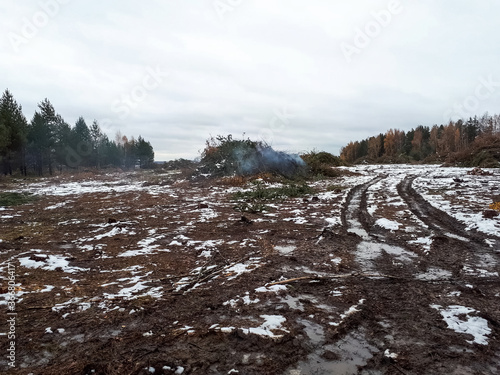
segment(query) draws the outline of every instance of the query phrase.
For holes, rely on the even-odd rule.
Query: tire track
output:
[[[377,261],[385,254],[393,258],[391,264],[397,263],[402,266],[411,264],[418,255],[401,247],[399,243],[395,243],[385,236],[372,233],[373,219],[367,211],[367,190],[374,185],[388,176],[380,175],[366,183],[353,187],[347,197],[342,213],[342,223],[347,233],[351,233],[356,235],[362,240],[356,245],[355,256],[355,260],[363,271],[385,271],[376,266]]]
[[[367,190],[373,185],[385,178],[386,176],[380,175],[366,183],[353,187],[349,192],[346,198],[346,201],[341,213],[341,218],[343,226],[346,230],[348,232],[356,234],[362,238],[368,238],[370,232],[371,216],[368,214],[366,200]]]
[[[466,233],[464,225],[445,213],[433,207],[411,187],[412,178],[407,177],[397,185],[397,192],[413,214],[429,227],[424,230],[432,235],[432,251],[428,254],[410,253],[406,241],[408,237],[401,232],[390,235],[373,227],[374,219],[367,211],[367,195],[372,186],[387,177],[380,175],[365,183],[356,186],[348,193],[341,215],[343,228],[347,234],[357,234],[357,243],[352,250],[355,254],[355,261],[363,271],[369,271],[373,274],[382,273],[400,276],[399,282],[374,278],[358,281],[356,287],[359,294],[356,299],[366,299],[360,309],[359,315],[355,315],[346,330],[346,338],[358,332],[366,332],[366,337],[377,339],[367,343],[379,348],[395,347],[394,352],[405,353],[423,353],[406,365],[404,355],[396,360],[403,370],[386,368],[384,373],[453,373],[457,365],[451,361],[442,361],[455,355],[455,350],[460,350],[460,358],[467,358],[462,367],[463,373],[489,373],[498,361],[495,355],[482,355],[485,351],[469,345],[471,337],[448,327],[439,313],[433,306],[461,306],[465,309],[473,309],[491,329],[491,333],[486,335],[490,352],[498,352],[498,310],[496,297],[498,293],[497,257],[483,240],[493,237],[476,233]],[[382,208],[381,215],[387,213],[386,218],[392,213],[382,200],[375,203]],[[463,318],[460,322],[479,320],[477,316]],[[373,362],[362,368],[368,373],[373,366]]]
[[[414,214],[432,230],[439,235],[452,238],[464,242],[472,242],[483,246],[487,246],[486,241],[487,237],[476,231],[471,230],[467,231],[465,225],[441,210],[434,207],[419,194],[412,186],[412,184],[416,176],[407,176],[402,182],[397,185],[397,189],[398,193],[409,207],[410,211]]]
[[[450,358],[460,357],[464,361],[460,373],[491,373],[499,359],[494,353],[498,353],[498,277],[469,273],[468,268],[477,266],[495,272],[495,255],[489,247],[483,246],[485,236],[475,239],[473,234],[467,234],[455,219],[434,208],[411,188],[411,179],[406,178],[397,187],[397,192],[415,215],[428,226],[433,238],[433,250],[428,254],[410,253],[406,241],[408,237],[400,231],[391,235],[372,226],[375,218],[367,212],[368,191],[387,176],[380,175],[365,183],[355,186],[348,192],[341,214],[343,233],[334,239],[349,237],[348,249],[354,253],[357,266],[373,275],[385,274],[399,276],[399,281],[375,277],[354,279],[347,286],[357,294],[351,300],[364,301],[362,305],[357,306],[358,311],[337,333],[342,339],[335,342],[336,347],[361,333],[367,340],[363,347],[373,346],[379,349],[379,353],[372,353],[374,360],[359,367],[359,372],[368,373],[399,373],[432,374],[451,373],[457,369],[456,361]],[[441,306],[445,309],[454,305],[475,310],[474,314],[461,319],[459,323],[478,321],[480,316],[492,331],[487,334],[488,350],[470,344],[471,335],[467,336],[462,332],[450,329],[434,306]],[[399,366],[382,368],[374,364],[384,356],[387,348],[396,354],[405,353],[395,361],[383,360]],[[389,219],[393,211],[387,208],[384,199],[377,195],[381,201],[375,202],[383,210],[377,211]],[[479,261],[485,254],[492,258],[490,265],[481,265]],[[391,194],[395,192],[392,184]]]

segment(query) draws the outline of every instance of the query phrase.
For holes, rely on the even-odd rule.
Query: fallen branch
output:
[[[295,278],[279,281],[272,283],[266,285],[268,286],[291,283],[291,282],[303,280],[324,280],[339,279],[353,277],[375,277],[395,279],[403,279],[395,276],[380,274],[376,274],[356,273],[352,273],[350,274],[344,274],[328,276],[322,276],[316,275],[306,276]]]
[[[197,280],[192,280],[185,282],[178,282],[174,285],[195,285],[206,281],[216,276],[227,269],[239,263],[247,260],[251,258],[256,253],[251,253],[253,254],[248,254],[236,261],[232,263],[225,266],[220,266],[215,268],[210,269],[207,273],[199,273]],[[189,274],[185,277],[193,277],[197,275]],[[187,290],[191,289],[189,286]]]
[[[223,268],[218,268],[214,270],[214,271],[207,274],[202,278],[201,279],[197,279],[196,282],[198,284],[204,282],[209,279],[213,278],[214,277],[222,271],[224,270],[224,266]]]
[[[391,363],[392,366],[402,374],[404,375],[408,375],[407,374],[402,368],[397,365],[393,363]]]
[[[50,309],[54,306],[38,306],[34,307],[25,307],[24,310],[33,310]]]
[[[312,276],[303,276],[305,277],[301,277],[284,280],[276,282],[269,284],[267,284],[267,286],[271,286],[276,285],[290,283],[295,281],[311,279],[315,280],[319,278],[318,277]]]
[[[162,278],[152,281],[157,281],[164,282],[176,279],[181,279],[185,277],[189,277],[194,275],[191,274],[183,274],[185,275],[171,276]]]

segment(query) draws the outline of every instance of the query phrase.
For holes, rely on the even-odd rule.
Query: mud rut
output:
[[[478,268],[500,273],[499,260],[500,241],[477,233],[468,233],[461,224],[445,213],[434,208],[412,188],[413,177],[404,178],[396,191],[414,215],[423,222],[419,230],[432,237],[432,243],[428,254],[405,242],[404,237],[379,228],[367,209],[367,195],[372,186],[387,177],[381,175],[367,183],[353,187],[348,194],[341,215],[342,225],[325,228],[319,237],[316,232],[324,222],[319,220],[306,226],[289,223],[237,223],[216,229],[214,223],[202,223],[196,227],[198,239],[215,238],[245,239],[253,232],[265,233],[251,255],[244,246],[239,250],[221,248],[210,261],[220,266],[255,256],[261,257],[262,265],[232,281],[218,274],[196,279],[196,286],[189,284],[182,291],[174,292],[175,286],[161,297],[144,304],[141,312],[130,316],[128,312],[138,301],[122,301],[125,312],[111,311],[104,317],[89,310],[73,315],[65,327],[69,331],[80,334],[81,340],[60,348],[57,357],[47,366],[19,369],[18,374],[151,374],[146,368],[153,368],[156,374],[172,374],[182,365],[184,375],[237,373],[253,375],[390,374],[497,374],[500,367],[500,288],[498,276],[477,275]],[[28,338],[28,331],[42,330],[33,340],[21,342],[25,352],[18,355],[43,358],[44,347],[57,348],[55,338],[43,335],[43,329],[61,319],[60,315],[33,302],[22,326],[28,330],[19,336]],[[430,305],[450,306],[457,305],[475,309],[470,316],[485,319],[491,331],[487,345],[472,343],[473,335],[450,330],[439,311]],[[259,317],[277,315],[287,318],[282,330],[275,330],[283,337],[271,338],[247,333],[240,328],[228,332],[212,327],[255,327],[263,323]],[[166,261],[184,270],[199,265],[184,253],[171,253]],[[285,284],[286,288],[280,292],[256,293],[254,289],[282,279],[302,278]],[[298,249],[287,255],[281,254],[270,244],[294,240]],[[340,265],[332,267],[331,254],[342,259]],[[168,286],[171,281],[159,279],[150,282]],[[194,327],[192,333],[181,327],[187,324]],[[318,204],[317,208],[329,211],[328,205]],[[142,334],[150,330],[156,334],[150,337]],[[234,308],[226,303],[231,299],[236,301]],[[131,330],[119,332],[124,325]],[[261,302],[243,303],[243,299]],[[166,363],[171,369],[162,371]]]
[[[473,264],[482,263],[481,255],[495,259],[493,269],[497,269],[499,238],[487,238],[496,242],[495,246],[487,246],[485,236],[477,232],[467,232],[464,225],[448,215],[432,206],[412,188],[413,177],[407,177],[396,186],[398,193],[411,210],[428,228],[434,234],[430,254],[426,255],[418,253],[400,241],[384,236],[379,229],[373,227],[374,220],[367,212],[367,190],[386,176],[379,176],[369,182],[355,187],[349,193],[342,214],[343,234],[357,237],[356,260],[359,276],[353,279],[351,284],[360,288],[359,293],[365,301],[346,335],[362,335],[366,346],[373,356],[365,365],[358,367],[361,374],[397,373],[404,374],[496,374],[500,366],[500,347],[499,343],[500,323],[499,306],[490,299],[499,291],[498,277],[472,277],[463,272],[466,263]],[[430,305],[443,303],[442,298],[450,291],[459,291],[461,301],[456,304],[463,304],[479,311],[478,315],[487,320],[492,332],[488,346],[466,344],[465,336],[448,329],[440,316]],[[396,360],[385,357],[386,364],[380,363],[379,351],[387,347],[390,353],[395,352],[399,354]],[[440,271],[428,278],[417,278],[431,269]]]
[[[336,272],[312,272],[319,276],[314,284],[308,279],[290,283],[286,296],[278,295],[267,302],[274,306],[288,305],[291,309],[278,310],[286,317],[290,334],[273,342],[235,332],[225,337],[223,342],[216,344],[208,338],[188,343],[206,347],[211,344],[219,363],[230,362],[229,357],[220,362],[220,351],[230,349],[235,357],[256,349],[264,352],[273,362],[251,364],[239,372],[247,374],[324,375],[371,374],[496,374],[500,364],[500,315],[496,296],[500,291],[497,277],[479,277],[465,273],[476,264],[485,264],[484,257],[491,261],[489,271],[499,271],[498,254],[485,241],[486,237],[478,233],[467,233],[462,225],[445,213],[434,208],[412,188],[413,178],[406,178],[398,186],[398,193],[411,210],[423,223],[433,240],[429,254],[424,254],[397,237],[375,226],[375,220],[367,211],[367,193],[371,186],[387,177],[382,174],[367,183],[351,188],[341,214],[342,226],[325,229],[309,254],[302,252],[290,257],[275,257],[268,266],[276,268],[298,269],[316,264],[322,252],[339,252],[347,263]],[[476,310],[478,316],[486,320],[491,331],[486,345],[468,343],[474,336],[456,332],[449,328],[440,313],[430,305],[462,305]],[[342,289],[344,296],[334,304],[337,313],[344,311],[340,321],[332,324],[327,313],[320,314],[313,304],[332,305],[331,293]],[[204,373],[217,373],[221,366],[216,364]],[[270,280],[277,280],[280,274],[278,270]],[[391,353],[398,354],[397,358],[391,358]],[[304,310],[296,311],[301,304]],[[240,314],[249,312],[244,308]]]
[[[485,237],[476,232],[466,231],[465,225],[448,215],[432,206],[420,195],[412,188],[412,183],[416,177],[412,176],[410,177],[406,177],[398,186],[398,192],[407,204],[410,210],[431,229],[440,235],[449,235],[451,233],[466,242],[471,241],[481,245],[485,245]]]

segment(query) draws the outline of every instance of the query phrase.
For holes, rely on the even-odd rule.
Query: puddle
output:
[[[360,188],[353,194],[350,205],[346,211],[346,221],[348,225],[347,231],[355,234],[362,238],[362,241],[358,244],[355,257],[357,262],[366,270],[373,270],[373,261],[381,255],[383,251],[395,257],[397,261],[405,263],[411,262],[416,255],[400,247],[388,245],[388,244],[375,240],[363,227],[358,218],[358,213],[361,202],[362,192]]]
[[[373,265],[372,263],[375,259],[381,255],[381,251],[380,247],[377,243],[365,241],[358,244],[355,256],[356,262],[368,269],[372,269]]]
[[[301,319],[297,321],[304,326],[304,330],[308,337],[310,341],[315,347],[324,342],[325,338],[324,330],[322,326],[313,322],[307,320]]]
[[[355,375],[359,373],[359,367],[366,366],[368,362],[379,350],[368,343],[363,332],[360,331],[349,334],[335,344],[329,345],[325,345],[318,347],[316,351],[308,356],[307,360],[299,362],[295,369],[291,369],[285,374],[290,375],[307,375],[312,374],[325,375],[329,374],[342,375]],[[318,345],[324,340],[324,330],[316,324],[306,321],[299,321],[306,326],[305,330],[312,343]],[[378,375],[382,375],[381,372],[370,371],[370,374]],[[323,357],[338,358],[338,360],[328,360]]]
[[[304,307],[302,303],[299,300],[300,298],[287,295],[279,300],[283,303],[287,305],[288,305],[289,308],[301,311],[304,311]]]
[[[303,294],[296,297],[288,295],[279,296],[279,303],[275,306],[276,310],[282,310],[286,304],[290,309],[301,311],[304,312],[306,307],[310,305],[310,308],[315,309],[319,309],[328,312],[332,312],[336,310],[335,308],[329,305],[323,303],[319,303],[318,299],[312,295]],[[300,323],[305,324],[301,320]]]
[[[373,261],[377,258],[382,255],[382,251],[384,251],[395,258],[399,261],[405,263],[410,263],[416,255],[397,246],[394,246],[383,243],[367,241],[363,241],[358,244],[356,253],[355,257],[357,262],[365,268],[369,270],[373,269]]]
[[[317,298],[311,295],[304,294],[294,297],[289,295],[281,296],[280,299],[280,303],[283,305],[287,304],[290,309],[298,310],[302,312],[305,311],[304,304],[311,304],[315,308],[323,310],[329,312],[336,310],[333,307],[326,304],[319,304]],[[278,305],[277,309],[283,308]]]
[[[353,194],[350,205],[352,206],[346,211],[346,221],[349,227],[347,232],[353,233],[359,236],[365,240],[371,239],[369,235],[364,229],[362,225],[359,221],[357,217],[358,209],[357,209],[361,204],[361,194],[362,196],[360,189]]]
[[[350,209],[346,211],[346,220],[348,224],[349,228],[348,227],[348,232],[356,234],[365,240],[369,239],[370,237],[359,221],[357,217],[357,209]],[[361,192],[357,190],[353,195],[351,203],[354,207],[359,207],[361,204]]]

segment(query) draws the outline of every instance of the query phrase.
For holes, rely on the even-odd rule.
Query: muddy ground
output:
[[[499,238],[492,234],[465,230],[465,225],[432,205],[413,188],[417,174],[402,176],[394,190],[372,189],[387,180],[387,174],[372,172],[359,178],[349,176],[312,183],[316,192],[303,197],[270,202],[267,212],[238,212],[230,194],[245,187],[218,180],[200,179],[191,182],[175,175],[134,173],[60,177],[36,181],[2,180],[2,190],[22,189],[41,192],[37,201],[1,211],[0,253],[3,299],[9,300],[7,281],[9,266],[15,268],[16,297],[14,310],[5,303],[0,308],[4,317],[0,332],[8,332],[7,313],[15,313],[15,367],[9,366],[7,334],[0,335],[1,369],[14,374],[442,374],[497,374],[500,367],[500,325]],[[377,217],[398,221],[402,226],[391,229],[376,224]],[[396,198],[403,202],[398,205],[388,203]]]

